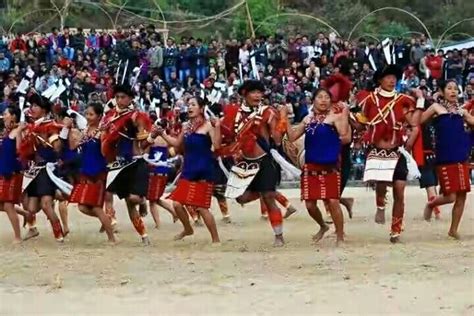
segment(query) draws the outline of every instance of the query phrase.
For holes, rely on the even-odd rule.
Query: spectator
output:
[[[176,65],[178,56],[178,52],[175,45],[173,40],[171,39],[167,39],[167,45],[165,49],[163,57],[164,59],[164,68],[165,82],[169,84],[171,83],[171,73],[176,73],[177,70]]]
[[[192,48],[188,48],[186,44],[187,43],[181,43],[179,50],[179,52],[177,58],[177,66],[179,74],[179,79],[187,88],[187,78],[191,75],[192,61],[192,51],[191,53]]]
[[[457,84],[462,84],[462,68],[463,70],[462,60],[457,49],[453,51],[448,51],[448,54],[447,59],[445,63],[445,80],[454,79],[459,83]]]
[[[4,74],[9,72],[8,71],[10,70],[11,63],[10,65],[10,61],[7,57],[6,59],[5,53],[1,52],[0,53],[0,74]]]
[[[411,64],[414,64],[416,69],[419,69],[419,65],[421,60],[424,56],[424,51],[423,47],[422,47],[419,39],[415,39],[414,42],[414,46],[411,47],[410,54],[410,60]]]
[[[429,71],[430,75],[430,77],[438,80],[442,78],[443,60],[443,52],[442,50],[438,51],[438,55],[435,55],[435,49],[430,49],[429,54],[426,58],[426,63],[425,61],[426,66]]]
[[[149,61],[149,67],[153,74],[158,74],[163,64],[163,50],[159,42],[152,40],[151,42],[151,46],[148,51],[147,53],[147,57]]]
[[[207,78],[208,74],[208,52],[207,48],[203,46],[203,42],[202,39],[197,39],[196,42],[195,56],[196,74],[196,79],[198,83],[202,83]]]

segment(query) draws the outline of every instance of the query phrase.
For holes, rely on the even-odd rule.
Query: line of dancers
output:
[[[15,242],[36,238],[39,234],[36,224],[36,214],[42,210],[50,222],[55,240],[62,243],[68,232],[68,204],[77,204],[80,212],[98,219],[110,242],[116,242],[117,223],[113,200],[115,196],[125,201],[131,223],[145,245],[151,244],[143,218],[148,214],[148,207],[157,227],[160,223],[158,208],[165,208],[184,228],[174,237],[177,241],[194,233],[192,222],[204,222],[214,243],[220,242],[216,221],[210,210],[212,197],[216,197],[224,222],[231,223],[227,200],[234,199],[241,205],[254,201],[260,201],[262,216],[269,220],[274,236],[274,246],[281,246],[285,243],[283,225],[284,219],[297,212],[286,197],[277,191],[282,172],[300,180],[301,195],[310,216],[320,227],[313,239],[318,242],[330,228],[316,202],[321,201],[334,222],[337,245],[344,243],[344,219],[340,204],[347,207],[351,218],[353,200],[341,197],[350,172],[350,148],[354,133],[364,134],[363,141],[369,145],[363,180],[375,185],[377,207],[375,221],[381,224],[385,222],[386,187],[392,186],[394,200],[390,236],[391,243],[399,243],[403,227],[406,181],[421,169],[421,186],[427,188],[428,201],[423,215],[428,221],[434,212],[438,218],[438,206],[454,202],[449,236],[459,238],[458,229],[470,184],[469,156],[472,149],[473,105],[457,103],[458,87],[454,81],[443,82],[434,103],[429,104],[421,90],[413,90],[413,96],[397,93],[394,88],[402,73],[394,64],[377,71],[375,78],[378,87],[373,91],[364,91],[355,96],[355,110],[343,101],[348,100],[352,84],[340,74],[314,93],[312,109],[302,122],[294,126],[289,125],[286,107],[276,108],[262,103],[266,89],[260,81],[244,81],[239,90],[242,100],[240,105],[226,107],[222,118],[210,113],[204,100],[196,95],[188,100],[188,120],[178,127],[163,119],[151,117],[133,107],[134,93],[128,85],[117,85],[114,90],[114,107],[105,113],[102,103],[90,103],[85,110],[85,124],[80,124],[76,113],[63,109],[53,115],[51,102],[34,92],[28,97],[29,108],[23,114],[17,106],[9,106],[3,114],[4,128],[0,145],[0,210],[6,212],[13,228]],[[172,184],[169,173],[177,164],[180,170]],[[19,216],[23,217],[27,232],[22,239]],[[431,130],[432,146],[428,149],[427,134]],[[435,191],[438,179],[441,188],[440,195]],[[59,217],[54,210],[58,203]],[[416,162],[409,153],[413,152]]]

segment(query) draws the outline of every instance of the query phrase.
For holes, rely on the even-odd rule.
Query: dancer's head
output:
[[[102,117],[104,110],[102,103],[98,102],[92,102],[94,103],[89,103],[86,109],[85,114],[86,120],[87,118],[88,125],[98,125]]]
[[[439,89],[444,98],[447,102],[454,103],[456,102],[458,98],[459,90],[457,83],[455,80],[449,80],[445,81],[441,81],[439,84]]]
[[[401,68],[395,65],[388,65],[381,69],[376,71],[374,78],[375,82],[384,90],[389,92],[394,91],[398,80],[402,79],[402,72]]]
[[[199,116],[203,117],[206,104],[205,100],[199,97],[196,96],[192,97],[188,100],[188,117],[191,119],[201,117]]]
[[[265,92],[265,88],[263,84],[259,81],[255,80],[246,80],[241,86],[238,90],[238,92],[245,100],[247,106],[254,107],[258,107],[261,103]]]
[[[38,119],[43,117],[50,113],[52,106],[49,100],[44,97],[43,97],[38,94],[34,94],[29,97],[30,109],[30,114],[33,119]]]
[[[130,86],[126,85],[117,85],[114,89],[114,95],[118,109],[125,109],[129,107],[134,97],[134,94]]]
[[[5,127],[6,126],[10,126],[19,122],[21,114],[21,112],[19,108],[15,106],[8,106],[5,110],[3,114],[3,119]]]
[[[331,98],[332,98],[331,94],[328,89],[320,88],[314,93],[313,100],[313,112],[326,112],[330,110],[331,104]]]

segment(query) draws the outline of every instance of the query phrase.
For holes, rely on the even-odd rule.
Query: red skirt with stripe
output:
[[[181,205],[194,206],[200,208],[209,209],[211,205],[211,201],[213,190],[213,183],[208,182],[204,181],[191,181],[184,179],[180,178],[177,183],[177,186],[174,191],[170,194],[169,198],[174,201],[183,204]]]
[[[470,192],[470,172],[468,163],[453,163],[455,164],[441,165],[437,166],[436,169],[438,178],[443,195],[447,195],[452,193],[463,192]]]
[[[101,175],[96,177],[90,177],[83,175],[81,175],[79,180],[74,186],[69,199],[69,203],[76,203],[80,205],[84,205],[90,207],[102,207],[104,203],[106,180],[106,174]]]
[[[150,173],[149,177],[149,181],[147,194],[147,198],[150,202],[154,202],[159,201],[163,194],[165,190],[167,182],[167,177],[166,175]]]
[[[13,175],[9,178],[0,176],[0,203],[8,203],[19,204],[21,200],[22,193],[22,189],[23,175],[19,173]]]
[[[304,164],[303,171],[301,178],[301,199],[307,201],[334,199],[340,199],[341,176],[337,166],[333,165]]]

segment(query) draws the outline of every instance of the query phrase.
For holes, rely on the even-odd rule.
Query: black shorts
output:
[[[341,195],[345,188],[349,179],[351,170],[352,163],[351,160],[351,153],[350,144],[342,146],[341,157],[341,182],[340,191]]]
[[[246,162],[250,163],[255,162],[259,162],[260,168],[256,176],[250,184],[246,191],[260,193],[271,192],[275,192],[277,186],[281,180],[281,170],[278,164],[271,155],[267,155],[257,160],[250,160],[246,159]]]
[[[130,195],[135,195],[143,197],[147,195],[148,190],[149,178],[149,172],[148,165],[142,158],[131,165],[126,167],[114,180],[107,190],[108,191],[114,193],[121,199],[127,198]]]
[[[28,186],[26,190],[28,197],[39,197],[48,196],[55,197],[57,187],[54,183],[49,177],[45,168],[44,167]]]
[[[407,181],[408,171],[407,163],[406,159],[404,155],[400,154],[400,156],[396,165],[393,176],[393,182],[398,181]]]
[[[420,188],[424,188],[433,187],[438,185],[438,181],[436,173],[434,166],[424,166],[419,168],[421,175],[420,180],[419,178]]]

